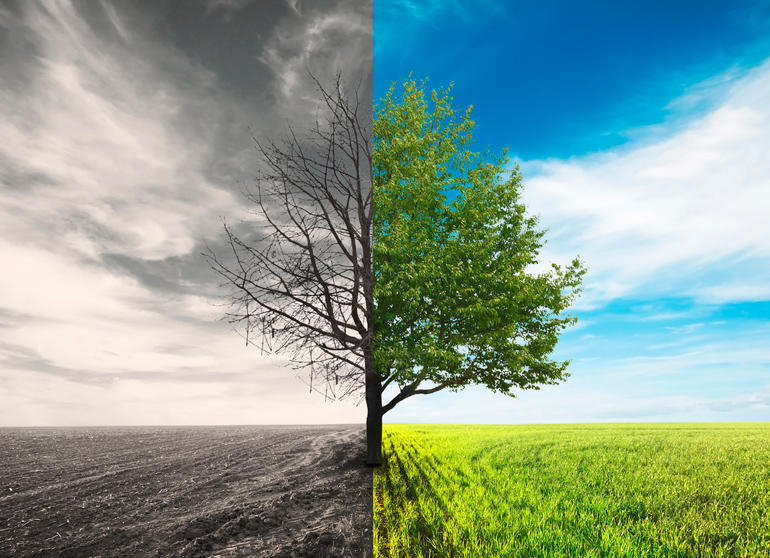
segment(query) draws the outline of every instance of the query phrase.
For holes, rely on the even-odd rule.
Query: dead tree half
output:
[[[374,370],[373,339],[373,285],[372,236],[373,212],[372,165],[372,107],[370,98],[360,99],[357,90],[348,96],[339,75],[333,87],[327,89],[316,79],[322,116],[305,133],[297,134],[292,127],[280,141],[254,138],[261,165],[254,189],[245,194],[254,207],[255,221],[245,229],[224,225],[230,253],[206,253],[210,266],[230,285],[232,305],[226,319],[245,328],[247,341],[258,342],[264,350],[291,354],[293,365],[307,373],[311,388],[337,400],[364,392],[367,406],[367,461],[371,466],[381,464],[382,412],[380,381]]]

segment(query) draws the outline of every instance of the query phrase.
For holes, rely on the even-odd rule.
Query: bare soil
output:
[[[364,429],[359,425],[311,427],[146,427],[43,429],[0,429],[0,556],[27,557],[248,557],[371,557],[372,531],[371,469],[365,467]]]

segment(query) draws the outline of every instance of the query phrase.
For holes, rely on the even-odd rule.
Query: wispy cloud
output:
[[[0,10],[5,45],[0,60],[4,78],[0,86],[0,258],[5,263],[0,279],[0,424],[291,422],[357,420],[360,412],[347,404],[330,411],[321,400],[301,397],[307,391],[279,357],[262,357],[218,319],[222,314],[216,278],[199,255],[204,243],[219,243],[223,216],[236,222],[247,213],[238,191],[254,170],[248,124],[272,131],[282,103],[273,95],[243,94],[158,31],[157,14],[131,13],[131,6],[115,3],[85,5],[66,2],[35,2]],[[286,6],[293,19],[279,21],[272,30],[279,35],[293,28],[321,43],[337,24],[339,41],[345,38],[344,22],[316,29],[317,20],[301,19]],[[209,7],[214,16],[246,8],[245,2],[212,2]],[[304,45],[300,41],[285,48],[285,56]],[[206,18],[206,6],[198,6],[200,18]]]
[[[649,137],[642,134],[624,146],[592,155],[564,160],[529,161],[523,164],[529,208],[541,215],[542,221],[550,230],[550,256],[558,260],[579,252],[590,267],[586,304],[595,304],[630,295],[671,296],[691,295],[710,303],[770,298],[766,279],[770,274],[770,222],[767,218],[770,196],[770,61],[747,72],[715,81],[718,99],[709,110],[676,124],[667,135],[656,129]],[[705,96],[705,86],[699,87],[698,96]]]
[[[299,10],[298,5],[293,5],[297,17],[288,19],[281,30],[273,34],[266,44],[260,58],[275,74],[279,96],[283,101],[282,105],[292,113],[296,113],[298,105],[303,105],[312,111],[320,102],[314,86],[308,87],[311,82],[308,72],[322,79],[340,72],[346,80],[363,80],[365,85],[371,78],[371,62],[372,20],[371,3],[346,1],[333,8]],[[351,68],[355,68],[355,76],[346,76]],[[339,48],[344,43],[347,48]]]
[[[488,0],[469,2],[465,0],[382,0],[374,5],[376,31],[374,35],[374,51],[375,57],[387,49],[401,52],[406,56],[411,50],[412,43],[420,37],[420,28],[436,29],[443,26],[446,18],[460,21],[469,25],[480,17],[504,13],[504,8],[499,3]],[[399,45],[395,50],[394,45]]]
[[[202,70],[189,72],[191,87],[184,89],[163,75],[141,52],[142,36],[124,45],[100,37],[72,7],[64,3],[50,3],[46,8],[28,5],[25,23],[41,52],[28,70],[32,82],[21,90],[2,90],[0,133],[5,140],[0,147],[7,193],[2,197],[2,237],[21,238],[50,250],[70,250],[92,260],[107,252],[130,253],[143,259],[160,259],[190,252],[201,233],[211,232],[218,224],[210,217],[232,210],[237,202],[231,194],[208,181],[203,168],[209,157],[206,136],[189,127],[193,111],[204,121],[216,122],[222,116],[215,102],[201,102],[201,93],[213,87],[211,76]]]

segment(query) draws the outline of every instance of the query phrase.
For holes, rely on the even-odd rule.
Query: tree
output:
[[[408,397],[478,384],[513,396],[512,388],[531,389],[565,379],[567,363],[549,359],[561,331],[576,319],[563,313],[578,293],[584,269],[577,259],[565,268],[554,265],[546,272],[532,272],[544,235],[520,201],[521,177],[517,167],[508,170],[507,158],[472,152],[471,109],[460,115],[452,109],[449,89],[432,93],[431,107],[424,97],[424,83],[407,80],[398,96],[394,85],[372,114],[356,95],[349,100],[339,79],[330,91],[316,81],[326,118],[315,122],[307,136],[299,137],[292,131],[280,142],[255,140],[263,168],[249,197],[259,219],[249,232],[239,233],[225,224],[230,253],[228,260],[209,251],[209,263],[231,288],[230,321],[245,326],[247,341],[256,332],[264,350],[291,352],[295,366],[309,371],[311,391],[322,381],[325,395],[339,399],[363,391],[367,409],[367,464],[382,463],[382,416]],[[397,394],[383,405],[383,392],[397,385]]]
[[[256,337],[263,351],[290,353],[295,368],[308,371],[310,388],[338,400],[365,391],[367,407],[372,408],[373,386],[379,385],[374,376],[373,347],[372,184],[371,99],[359,99],[358,88],[349,96],[339,75],[334,86],[326,89],[315,77],[323,116],[302,136],[292,130],[280,141],[254,139],[261,165],[254,189],[245,194],[254,207],[257,220],[241,232],[225,224],[229,257],[209,251],[206,255],[211,266],[230,288],[231,309],[227,316],[230,322],[244,326],[247,342]],[[377,412],[367,419],[368,463],[380,463],[381,413]]]
[[[460,114],[451,107],[451,88],[432,93],[430,103],[425,99],[424,84],[408,78],[398,95],[393,85],[376,108],[374,122],[374,301],[375,365],[381,393],[392,383],[398,387],[396,395],[381,407],[383,415],[408,397],[478,384],[497,392],[514,396],[512,389],[537,389],[540,385],[557,383],[567,378],[567,363],[550,359],[561,331],[577,319],[564,313],[579,292],[585,269],[577,258],[565,267],[554,264],[546,271],[534,271],[544,234],[520,200],[522,178],[517,165],[511,168],[505,154],[499,157],[473,152],[471,108]]]

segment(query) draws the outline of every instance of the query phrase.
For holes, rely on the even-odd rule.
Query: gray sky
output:
[[[207,244],[215,248],[222,243],[222,217],[233,223],[248,216],[241,192],[258,168],[249,134],[275,136],[290,122],[299,126],[315,113],[316,99],[306,74],[307,67],[323,78],[339,70],[370,85],[372,62],[371,3],[352,0],[304,3],[297,1],[192,0],[176,2],[0,2],[0,262],[0,425],[319,423],[363,421],[366,408],[348,403],[328,403],[310,392],[278,356],[262,356],[219,318],[225,309],[218,305],[218,281],[199,254]]]

